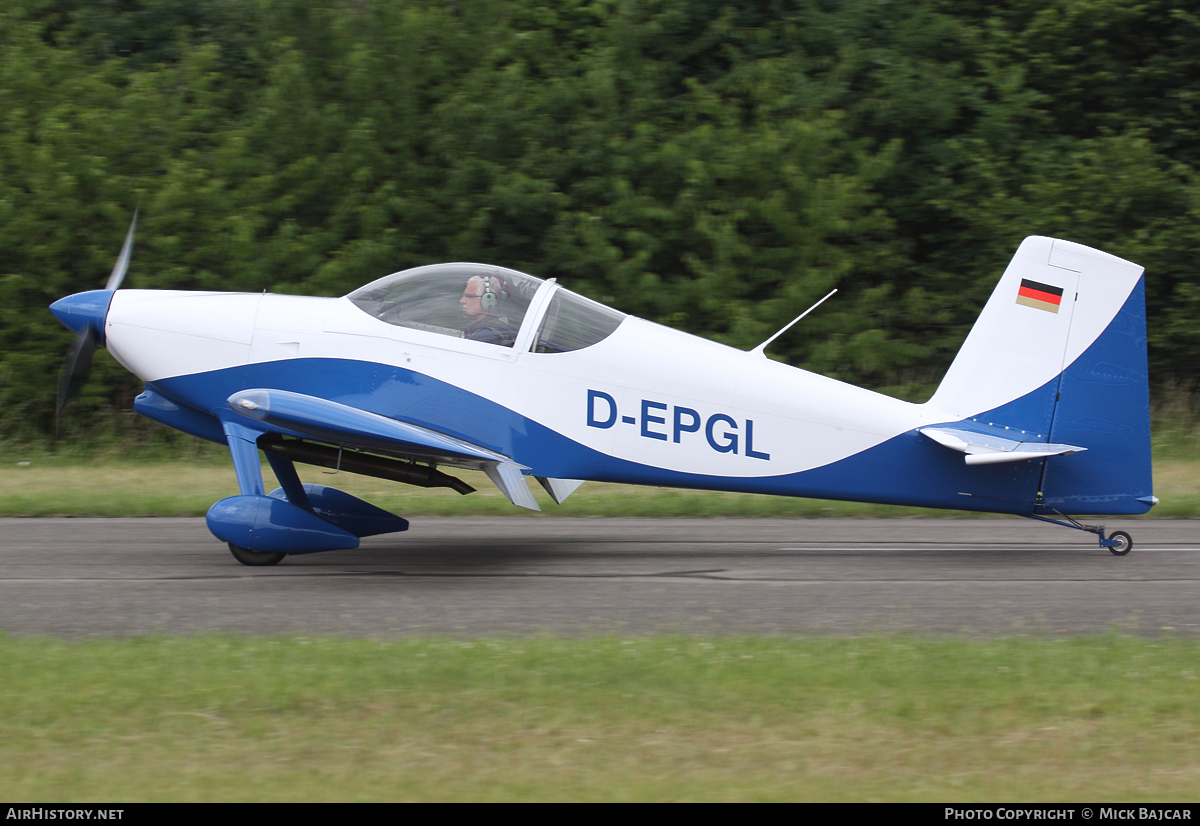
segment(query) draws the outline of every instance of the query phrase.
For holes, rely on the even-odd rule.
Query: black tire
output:
[[[278,564],[286,556],[284,553],[256,552],[228,543],[231,554],[240,563],[247,566],[270,566]]]
[[[1133,544],[1131,537],[1128,533],[1121,531],[1115,531],[1109,535],[1108,539],[1118,544],[1109,547],[1110,552],[1114,555],[1119,556],[1123,556],[1128,554],[1132,550]]]

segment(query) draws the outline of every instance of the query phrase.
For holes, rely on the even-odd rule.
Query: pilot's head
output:
[[[500,307],[508,297],[507,284],[497,275],[485,275],[481,276],[473,276],[465,282],[463,293],[459,302],[463,315],[472,318],[498,314]]]

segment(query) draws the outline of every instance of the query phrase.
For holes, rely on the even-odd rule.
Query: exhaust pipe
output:
[[[464,495],[476,491],[473,487],[461,480],[440,471],[433,467],[362,453],[337,449],[329,446],[310,443],[300,440],[266,436],[258,440],[259,449],[292,461],[428,488],[445,487]]]

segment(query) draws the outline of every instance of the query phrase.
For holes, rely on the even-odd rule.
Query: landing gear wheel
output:
[[[285,553],[256,552],[228,543],[231,554],[240,563],[247,566],[270,566],[278,564],[285,557]]]
[[[1113,555],[1120,556],[1127,555],[1132,549],[1133,545],[1131,537],[1128,533],[1121,531],[1115,531],[1109,535],[1108,539],[1116,543],[1108,548]]]

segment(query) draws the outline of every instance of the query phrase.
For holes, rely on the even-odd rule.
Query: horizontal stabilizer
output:
[[[1067,455],[1086,450],[1086,448],[1072,445],[1021,441],[950,427],[935,426],[920,428],[919,432],[942,446],[965,454],[965,462],[969,465],[980,465],[1022,461],[1060,455]]]

